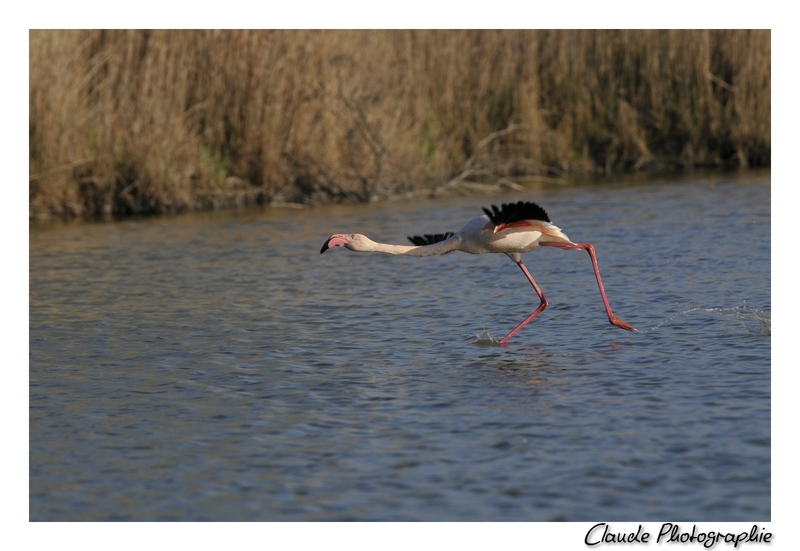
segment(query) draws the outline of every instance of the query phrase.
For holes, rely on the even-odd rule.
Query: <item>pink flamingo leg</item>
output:
[[[613,314],[603,286],[596,257],[595,250],[592,244],[585,243],[542,242],[540,246],[550,246],[568,249],[584,249],[589,253],[600,292],[610,323],[625,330],[633,331],[634,329],[631,325],[617,317]]]
[[[499,342],[500,345],[505,345],[508,340],[521,329],[537,316],[548,306],[548,302],[533,278],[528,271],[524,264],[520,261],[517,263],[533,287],[539,297],[541,302],[539,307],[502,339]]]

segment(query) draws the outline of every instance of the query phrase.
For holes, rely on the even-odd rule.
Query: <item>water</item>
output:
[[[533,521],[645,520],[766,521],[771,517],[770,424],[770,181],[765,175],[703,177],[688,181],[560,189],[495,197],[474,197],[300,210],[269,210],[30,229],[30,520],[410,521],[414,520]],[[319,249],[330,233],[358,231],[380,241],[403,243],[406,235],[457,230],[490,202],[535,199],[573,240],[594,243],[613,312],[639,329],[633,334],[608,325],[586,253],[545,248],[524,257],[551,306],[502,348],[495,343],[539,304],[519,269],[503,255],[404,258]]]

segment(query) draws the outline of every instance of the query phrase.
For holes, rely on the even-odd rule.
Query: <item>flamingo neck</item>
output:
[[[419,247],[400,245],[372,242],[368,251],[366,252],[378,252],[395,255],[404,255]]]
[[[364,248],[361,252],[379,252],[394,255],[421,257],[445,254],[454,250],[457,250],[458,242],[451,241],[447,242],[444,241],[430,245],[420,246],[413,246],[389,244],[376,242],[369,240]]]

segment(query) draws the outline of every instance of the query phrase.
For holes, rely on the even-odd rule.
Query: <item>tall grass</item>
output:
[[[312,203],[331,200],[367,201],[420,188],[455,177],[467,163],[507,177],[579,171],[626,170],[668,166],[762,166],[770,164],[770,31],[114,31],[34,30],[30,32],[30,217],[107,216],[213,208],[237,204],[285,201]],[[489,142],[481,140],[510,126]]]

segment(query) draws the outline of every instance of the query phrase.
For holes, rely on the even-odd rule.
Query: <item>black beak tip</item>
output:
[[[326,241],[323,245],[320,251],[320,254],[324,253],[325,251],[329,249],[328,245],[328,241]]]

